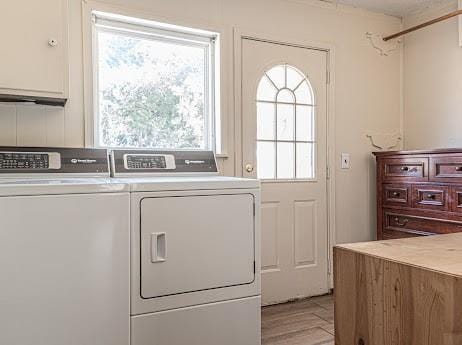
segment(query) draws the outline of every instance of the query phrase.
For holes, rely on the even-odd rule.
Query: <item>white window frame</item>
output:
[[[274,139],[264,139],[258,138],[258,132],[256,139],[256,145],[261,142],[273,143],[275,148],[274,173],[274,178],[267,178],[257,177],[263,181],[278,182],[317,181],[316,162],[317,164],[316,149],[317,144],[316,129],[316,105],[315,94],[312,85],[308,76],[293,65],[285,63],[280,64],[273,65],[264,72],[259,81],[258,86],[265,77],[272,83],[276,91],[272,101],[260,99],[258,93],[258,87],[255,99],[255,108],[257,109],[259,103],[265,103],[274,105]],[[282,140],[278,138],[278,111],[277,104],[285,104],[294,106],[294,116],[293,139]],[[278,162],[279,156],[278,151],[278,143],[289,143],[294,145],[293,160],[294,177],[278,178]],[[308,177],[297,177],[297,144],[312,144],[312,176]],[[297,139],[297,106],[310,107],[312,112],[311,124],[312,132],[311,140],[303,140]],[[276,68],[284,66],[285,78],[285,82],[287,85],[287,68],[291,68],[300,75],[301,80],[294,89],[290,88],[286,85],[280,88],[275,84],[268,72]],[[302,103],[298,101],[295,92],[304,82],[307,86],[310,95],[311,103]],[[278,101],[278,95],[283,90],[288,90],[293,97],[293,102],[286,102]],[[257,129],[259,124],[257,122]]]
[[[131,37],[137,37],[203,48],[206,62],[204,79],[206,80],[204,100],[205,104],[204,109],[204,120],[205,140],[203,149],[210,150],[220,153],[222,147],[220,109],[220,33],[169,24],[94,10],[91,14],[92,80],[92,114],[91,125],[86,127],[86,131],[91,130],[90,138],[92,147],[106,148],[110,147],[100,145],[99,114],[99,98],[98,75],[99,71],[98,44],[98,32],[100,31],[124,34]]]

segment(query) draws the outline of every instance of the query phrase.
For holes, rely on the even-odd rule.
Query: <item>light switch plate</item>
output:
[[[344,169],[350,169],[350,154],[346,153],[342,153],[341,156],[341,168]]]

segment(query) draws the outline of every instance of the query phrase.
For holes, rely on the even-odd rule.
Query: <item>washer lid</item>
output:
[[[58,178],[54,179],[48,178],[31,178],[28,176],[24,177],[0,179],[0,197],[7,196],[20,196],[43,195],[80,194],[111,193],[128,192],[128,185],[122,182],[118,183],[108,178]]]

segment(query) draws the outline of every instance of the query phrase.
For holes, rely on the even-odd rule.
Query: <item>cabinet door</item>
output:
[[[16,95],[67,98],[68,76],[67,48],[68,43],[67,26],[67,0],[44,0],[38,1],[20,0],[0,1],[0,12],[2,16],[0,23],[0,41],[2,45],[2,52],[0,56],[0,94],[11,94]]]

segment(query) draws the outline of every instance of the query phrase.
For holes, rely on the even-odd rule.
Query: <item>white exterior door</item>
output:
[[[242,80],[243,176],[262,179],[262,296],[263,304],[277,303],[296,298],[318,295],[328,292],[327,174],[327,52],[318,50],[248,39],[242,39]]]

